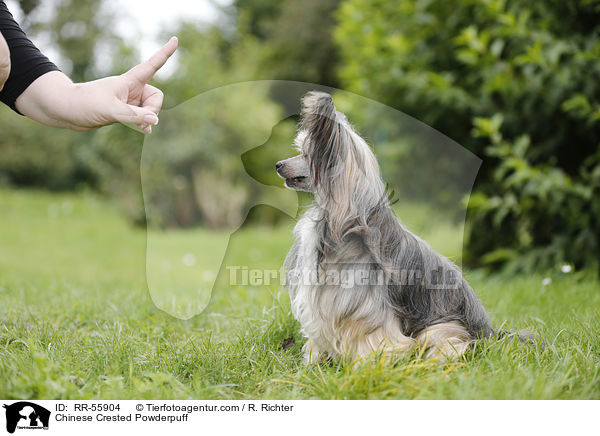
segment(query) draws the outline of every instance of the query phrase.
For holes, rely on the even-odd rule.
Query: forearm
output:
[[[76,130],[87,130],[90,128],[77,124],[76,116],[81,113],[81,99],[77,99],[77,86],[63,73],[59,71],[51,71],[37,78],[17,99],[15,104],[18,110],[23,114],[32,119],[48,126],[68,128]]]

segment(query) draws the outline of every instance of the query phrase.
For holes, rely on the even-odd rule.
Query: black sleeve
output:
[[[14,19],[3,0],[0,3],[0,31],[5,39],[10,51],[11,68],[9,76],[0,94],[0,100],[18,113],[19,113],[15,106],[15,101],[29,85],[39,77],[48,72],[58,70],[58,68],[43,55],[27,37],[25,33]]]

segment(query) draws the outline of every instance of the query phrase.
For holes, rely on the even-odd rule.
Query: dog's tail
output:
[[[542,339],[541,341],[540,335],[536,332],[530,329],[526,329],[520,330],[511,329],[509,330],[500,330],[496,332],[496,337],[499,339],[514,339],[521,344],[526,344],[530,345],[539,342],[543,347],[544,343]]]

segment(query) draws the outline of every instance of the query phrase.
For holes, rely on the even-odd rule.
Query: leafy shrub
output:
[[[600,253],[600,156],[600,150],[585,160],[579,173],[574,177],[569,176],[564,170],[548,164],[532,164],[526,155],[531,145],[529,136],[524,135],[511,142],[504,140],[500,131],[502,117],[498,114],[490,119],[479,118],[475,120],[474,136],[489,138],[490,144],[486,149],[487,155],[498,161],[491,178],[497,187],[492,195],[478,192],[470,197],[471,216],[469,256],[477,256],[481,263],[492,266],[507,263],[510,269],[529,271],[536,269],[546,269],[560,263],[571,262],[578,268],[594,265]],[[491,245],[494,249],[489,251]]]
[[[597,181],[597,152],[600,141],[600,6],[597,1],[454,0],[400,0],[395,2],[358,0],[345,0],[338,11],[339,24],[335,33],[342,57],[341,82],[352,91],[374,98],[408,113],[434,127],[485,159],[475,187],[478,194],[472,203],[479,209],[472,214],[471,231],[466,244],[467,258],[477,265],[488,262],[499,265],[516,259],[524,253],[531,253],[531,259],[521,259],[521,267],[538,263],[547,265],[559,259],[580,264],[594,263],[598,256],[597,242],[600,238],[597,217],[600,199],[591,184]],[[502,116],[502,136],[483,135],[484,119],[498,123]]]

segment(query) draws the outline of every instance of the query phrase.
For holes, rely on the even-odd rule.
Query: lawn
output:
[[[186,320],[167,315],[152,300],[167,301],[166,295],[150,295],[145,277],[146,231],[130,227],[113,207],[91,194],[52,194],[29,191],[0,190],[0,398],[15,399],[117,398],[212,399],[270,398],[289,399],[559,399],[600,399],[600,285],[594,273],[583,271],[562,273],[558,265],[556,271],[519,277],[489,276],[477,270],[465,274],[490,312],[494,325],[509,328],[535,328],[546,344],[519,345],[509,341],[485,341],[458,361],[445,364],[424,361],[415,356],[391,366],[381,360],[364,363],[357,368],[332,364],[307,367],[300,363],[301,339],[296,322],[290,314],[287,292],[279,286],[229,286],[223,269],[207,307],[198,315]],[[291,241],[290,224],[273,230],[259,227],[241,229],[231,240],[225,262],[232,265],[257,264],[264,268],[279,268]],[[421,208],[408,206],[400,209],[407,222],[443,252],[457,258],[461,232],[449,225],[429,220]],[[193,258],[196,263],[215,256],[210,244],[229,236],[205,230],[153,233],[164,251],[173,250],[174,258],[179,260],[179,241],[195,241],[201,247]],[[551,284],[541,284],[549,276]]]

